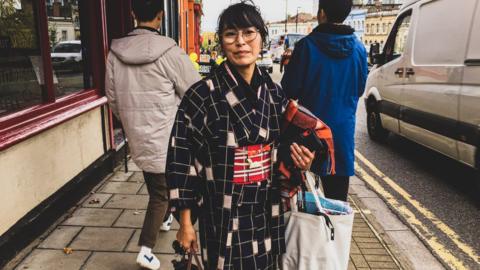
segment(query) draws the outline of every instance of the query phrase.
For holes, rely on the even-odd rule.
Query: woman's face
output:
[[[224,52],[230,63],[237,67],[248,67],[255,64],[257,58],[260,53],[262,44],[262,39],[261,35],[258,30],[254,27],[248,27],[250,28],[236,29],[225,29],[222,34],[222,47]]]

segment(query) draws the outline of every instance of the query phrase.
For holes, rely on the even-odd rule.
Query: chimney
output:
[[[55,0],[53,4],[53,17],[59,17],[61,16],[60,12],[61,4],[59,0]]]

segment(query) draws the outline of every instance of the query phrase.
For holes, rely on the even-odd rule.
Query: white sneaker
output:
[[[156,256],[151,252],[151,249],[146,247],[142,246],[140,251],[137,257],[136,261],[141,267],[153,270],[158,270],[160,267],[160,262]]]
[[[168,218],[165,222],[163,222],[162,226],[160,228],[161,231],[165,231],[166,232],[170,230],[171,228],[171,227],[173,220],[173,216],[171,213]]]

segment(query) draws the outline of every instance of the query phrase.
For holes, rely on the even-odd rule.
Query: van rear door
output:
[[[459,155],[459,160],[472,166],[479,165],[475,163],[475,156],[480,146],[480,59],[480,1],[478,1],[476,6],[475,13],[469,40],[467,52],[465,60],[465,65],[463,79],[463,83],[460,94],[459,119],[459,139],[458,143]],[[480,159],[480,155],[476,157]]]
[[[411,61],[405,67],[406,81],[402,95],[402,108],[400,126],[401,133],[411,139],[453,158],[457,159],[458,155],[456,139],[459,104],[459,96],[464,66],[464,57],[468,41],[473,13],[477,0],[463,0],[461,5],[455,0],[435,0],[424,2],[418,6],[418,13],[416,17],[414,38],[411,50],[412,54]]]

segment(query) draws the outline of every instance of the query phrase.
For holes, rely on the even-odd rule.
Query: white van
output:
[[[391,131],[475,168],[480,169],[480,0],[406,0],[399,13],[382,53],[370,52],[374,66],[368,77],[365,96],[369,137],[374,140],[384,140]]]

